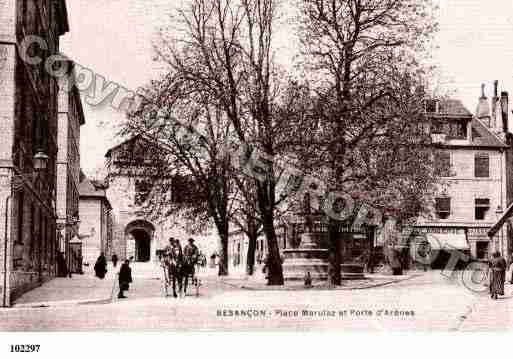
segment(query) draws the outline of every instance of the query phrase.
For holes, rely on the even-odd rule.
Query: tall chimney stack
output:
[[[508,127],[508,92],[502,90],[501,95],[501,101],[502,121],[502,125],[504,133],[507,134],[509,130]]]
[[[488,100],[485,94],[485,84],[481,84],[481,97],[479,98],[478,105],[476,111],[476,117],[483,121],[486,125],[486,126],[490,127],[491,123],[490,122],[490,108]]]
[[[498,82],[496,79],[494,82],[494,94],[491,100],[491,105],[492,109],[491,110],[491,123],[490,127],[494,129],[501,129],[502,125],[499,121],[498,116],[497,110],[498,100],[499,102],[498,93]]]

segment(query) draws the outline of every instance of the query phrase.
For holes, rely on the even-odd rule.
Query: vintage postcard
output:
[[[513,90],[513,2],[506,0],[317,0],[0,0],[0,332],[251,331],[462,332],[509,331],[513,325],[513,116],[508,93]],[[9,342],[8,353],[38,353],[42,348],[38,341]]]

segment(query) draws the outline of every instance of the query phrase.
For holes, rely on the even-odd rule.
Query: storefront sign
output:
[[[464,234],[465,232],[464,228],[444,227],[417,227],[416,229],[415,227],[415,232],[420,233],[429,233],[448,234]]]

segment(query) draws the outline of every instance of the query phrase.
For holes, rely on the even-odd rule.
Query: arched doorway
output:
[[[127,242],[128,251],[127,256],[129,257],[133,256],[135,261],[140,262],[147,262],[151,260],[152,254],[152,245],[155,228],[151,223],[145,220],[136,220],[129,223],[126,227],[125,232],[128,243]]]
[[[151,239],[148,233],[144,230],[138,229],[134,229],[131,233],[135,241],[135,261],[142,262],[146,262],[150,260],[151,254]]]

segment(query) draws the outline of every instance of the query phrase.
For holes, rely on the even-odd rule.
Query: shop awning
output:
[[[504,213],[498,220],[491,228],[488,232],[488,237],[493,237],[501,228],[504,224],[513,214],[513,202],[506,210]]]
[[[465,250],[469,250],[470,248],[464,232],[460,233],[426,233],[426,238],[430,245],[432,250],[437,250],[444,249],[448,250],[453,249]]]

